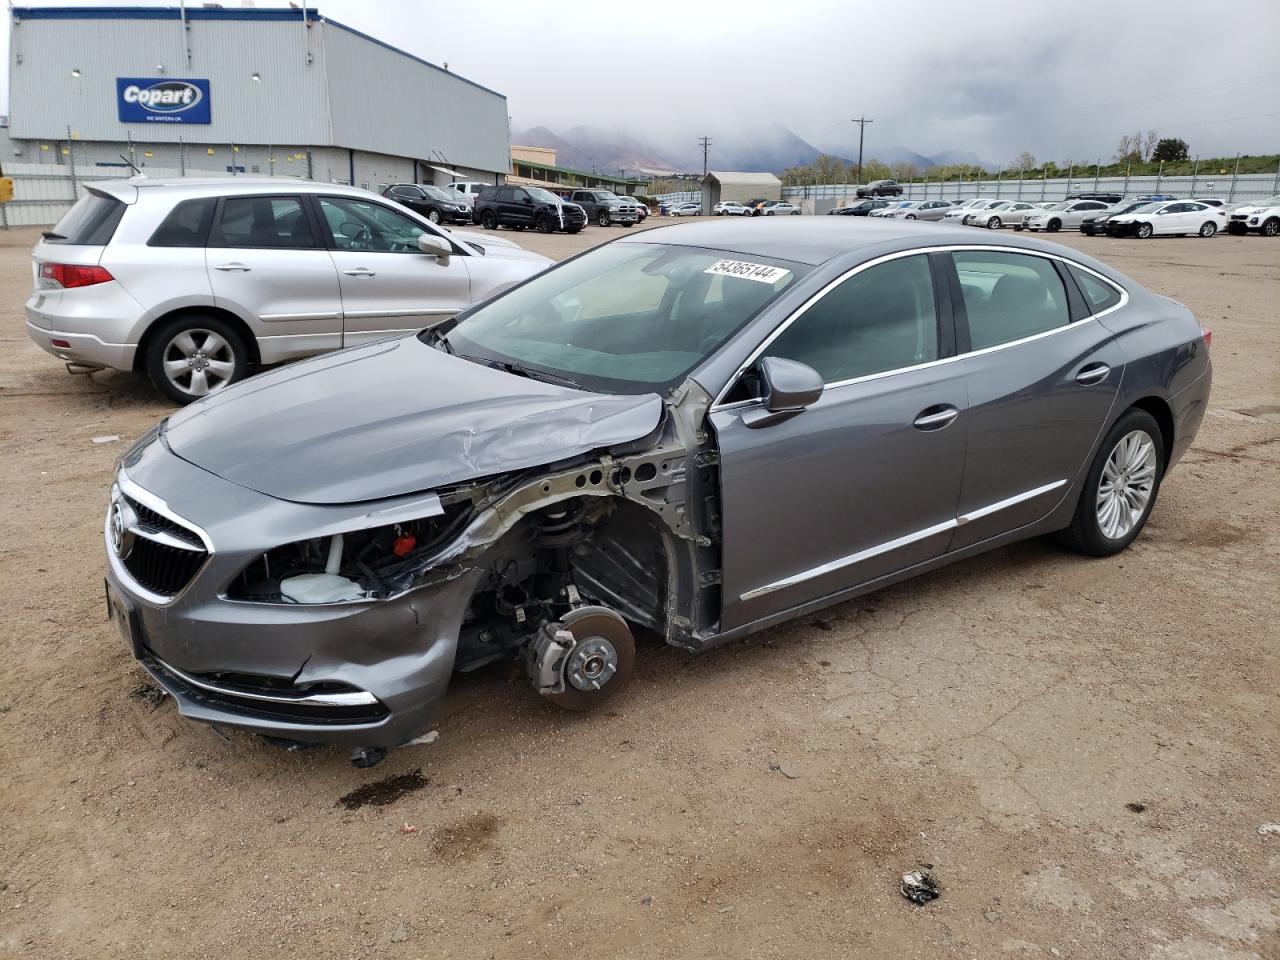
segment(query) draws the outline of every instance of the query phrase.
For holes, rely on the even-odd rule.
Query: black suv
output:
[[[383,191],[382,195],[424,216],[433,223],[459,223],[466,224],[471,222],[471,209],[460,195],[451,195],[442,189],[432,185],[392,184]]]
[[[601,226],[608,226],[614,223],[620,223],[629,228],[641,219],[637,203],[630,197],[620,197],[611,191],[602,189],[573,190],[570,200],[582,207],[588,218]]]
[[[474,218],[486,229],[496,229],[499,225],[519,230],[529,227],[544,233],[550,233],[559,230],[572,234],[579,232],[586,225],[586,215],[580,206],[563,200],[543,188],[506,185],[483,188],[474,202]]]
[[[904,190],[894,179],[883,179],[870,182],[866,186],[857,187],[856,196],[860,198],[867,197],[901,196]]]

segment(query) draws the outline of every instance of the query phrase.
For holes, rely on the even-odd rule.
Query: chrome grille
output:
[[[203,550],[188,550],[156,542],[139,533],[127,555],[122,558],[123,565],[137,583],[153,593],[167,597],[176,595],[192,580],[209,555]]]
[[[113,559],[139,588],[158,600],[168,599],[180,593],[193,579],[209,557],[209,550],[200,532],[157,504],[142,502],[147,498],[133,485],[122,482],[125,491],[118,491],[107,520],[107,549],[115,554]]]

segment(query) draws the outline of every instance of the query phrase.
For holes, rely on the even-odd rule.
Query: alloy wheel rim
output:
[[[221,389],[231,382],[235,371],[235,356],[231,345],[218,333],[201,327],[182,331],[173,337],[165,347],[162,364],[164,373],[169,382],[182,393],[195,397],[200,397]]]
[[[1096,499],[1096,518],[1102,534],[1110,540],[1121,540],[1133,531],[1141,520],[1150,502],[1154,489],[1157,461],[1154,441],[1145,431],[1135,430],[1124,435],[1113,448],[1106,461],[1099,481]]]

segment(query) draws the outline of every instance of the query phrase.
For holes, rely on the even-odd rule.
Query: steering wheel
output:
[[[348,242],[348,250],[369,250],[371,237],[369,229],[363,225],[355,222],[347,221],[340,226],[339,231]]]

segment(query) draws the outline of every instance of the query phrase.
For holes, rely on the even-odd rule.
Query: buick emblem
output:
[[[135,534],[129,529],[134,520],[132,513],[121,501],[117,500],[112,506],[108,526],[109,537],[112,550],[118,558],[125,559],[131,551]]]

